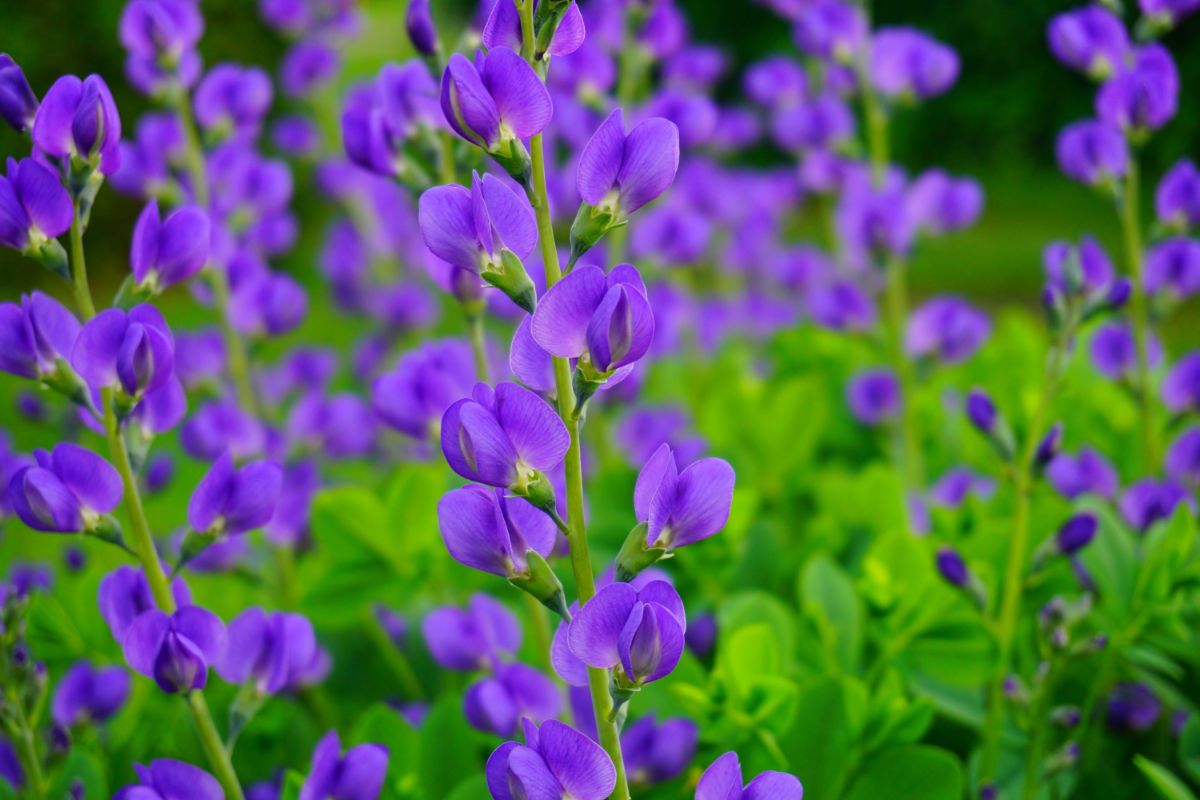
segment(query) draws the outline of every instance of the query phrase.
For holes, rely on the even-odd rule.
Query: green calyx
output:
[[[660,546],[648,546],[646,542],[648,527],[647,522],[641,522],[631,530],[618,554],[615,564],[615,579],[619,582],[629,582],[645,569],[661,560],[671,557],[670,551]]]
[[[545,606],[565,620],[571,619],[562,584],[554,571],[542,556],[535,551],[531,550],[526,552],[527,569],[522,573],[514,574],[507,579],[512,586],[528,593]]]

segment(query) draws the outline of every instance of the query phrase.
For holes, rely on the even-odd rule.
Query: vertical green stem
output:
[[[916,381],[911,360],[906,355],[903,344],[908,302],[905,265],[897,259],[891,259],[886,266],[885,310],[887,327],[886,336],[889,359],[901,388],[902,401],[900,418],[897,430],[897,454],[904,477],[906,491],[919,491],[923,485],[923,468],[921,454],[916,435]]]
[[[473,356],[477,380],[486,383],[490,382],[490,373],[483,319],[483,309],[467,309],[466,318]]]
[[[595,580],[588,547],[583,509],[583,487],[579,419],[576,414],[575,402],[568,360],[557,357],[553,360],[558,410],[571,436],[565,463],[570,557],[579,602],[581,606],[595,596]],[[609,686],[611,678],[608,670],[588,667],[588,681],[600,743],[613,762],[618,777],[613,797],[619,800],[629,800],[630,796],[621,747],[619,730],[612,713],[613,703]],[[548,199],[543,138],[540,132],[531,138],[532,184],[531,199],[537,218],[540,248],[543,259],[547,290],[562,278]],[[533,0],[524,0],[519,5],[526,58],[533,62]]]
[[[1137,371],[1136,386],[1139,402],[1139,416],[1145,471],[1150,474],[1158,469],[1159,459],[1157,439],[1153,416],[1153,401],[1148,352],[1150,332],[1148,302],[1144,279],[1144,252],[1139,211],[1140,178],[1136,156],[1131,156],[1125,179],[1120,209],[1120,219],[1128,269],[1134,285],[1130,303],[1130,309],[1137,350]]]
[[[452,135],[447,131],[442,131],[439,137],[440,141],[440,179],[443,184],[452,184],[457,182],[456,175],[456,168],[454,152],[454,143]]]
[[[154,543],[138,488],[134,471],[116,414],[112,389],[102,389],[102,400],[105,434],[111,458],[122,480],[124,500],[130,523],[132,547],[137,556],[157,607],[169,614],[175,611],[176,605]],[[228,754],[221,743],[202,693],[192,691],[186,696],[200,738],[214,773],[222,785],[228,800],[245,800]],[[76,207],[75,223],[72,228],[72,269],[76,300],[81,313],[86,320],[96,316],[87,277],[78,207]]]
[[[25,775],[26,783],[26,792],[32,800],[43,800],[46,796],[46,785],[40,757],[37,751],[33,730],[26,719],[22,701],[18,701],[12,704],[15,712],[18,717],[17,721],[20,732],[12,741]]]

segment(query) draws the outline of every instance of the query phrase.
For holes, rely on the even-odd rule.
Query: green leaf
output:
[[[458,785],[446,796],[445,800],[478,800],[478,798],[484,798],[489,796],[485,776],[475,776],[466,780]]]
[[[960,800],[963,795],[964,776],[962,766],[954,755],[942,749],[924,745],[907,745],[887,749],[865,763],[848,794],[848,800],[877,800],[884,797],[890,800]]]
[[[807,797],[836,797],[851,764],[851,752],[856,740],[856,723],[854,719],[860,712],[853,709],[863,700],[845,677],[817,676],[800,683],[795,718],[790,730],[780,737],[780,748],[789,756],[789,771],[802,777]]]
[[[733,594],[722,603],[717,611],[718,625],[721,635],[718,640],[720,649],[725,649],[721,640],[731,637],[738,630],[744,627],[764,624],[769,626],[775,638],[785,666],[791,667],[793,655],[796,651],[797,632],[792,610],[779,599],[763,591],[752,590]]]
[[[1200,716],[1190,715],[1181,732],[1178,745],[1178,756],[1180,764],[1184,771],[1193,781],[1200,782]]]
[[[80,748],[73,748],[52,783],[47,797],[69,797],[71,786],[78,780],[84,788],[83,797],[87,800],[107,800],[109,794],[103,767],[95,758]],[[8,785],[1,779],[0,784]]]
[[[289,770],[286,774],[281,791],[280,800],[298,800],[306,777],[293,770]]]
[[[387,704],[380,703],[373,706],[362,715],[353,729],[351,740],[353,744],[370,743],[382,745],[388,749],[388,780],[393,785],[402,783],[417,770],[416,758],[419,746],[419,734],[397,711]]]
[[[1161,797],[1167,800],[1196,800],[1195,796],[1181,779],[1165,767],[1140,755],[1135,755],[1134,763]]]
[[[477,774],[489,750],[491,740],[469,726],[462,713],[461,700],[456,695],[445,695],[434,704],[422,725],[418,751],[420,783],[424,791],[422,797],[444,797],[457,787],[465,776]]]
[[[835,658],[842,671],[853,672],[858,665],[862,647],[863,609],[850,579],[832,559],[825,555],[819,555],[812,558],[801,573],[799,585],[800,601],[806,613],[816,626],[821,640]]]
[[[747,698],[756,679],[780,675],[782,671],[782,656],[778,640],[771,627],[764,622],[737,629],[729,637],[724,637],[719,646],[718,663],[723,679],[732,696],[740,702]]]

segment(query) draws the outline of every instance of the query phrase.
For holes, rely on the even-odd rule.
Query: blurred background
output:
[[[967,231],[932,242],[915,260],[912,279],[918,294],[960,291],[984,306],[1035,305],[1042,275],[1040,253],[1047,241],[1092,232],[1117,253],[1116,219],[1107,201],[1056,173],[1053,152],[1056,133],[1065,123],[1089,115],[1092,91],[1084,79],[1054,61],[1045,45],[1045,24],[1057,12],[1080,3],[1054,0],[878,0],[872,5],[879,24],[905,24],[922,28],[956,48],[962,60],[961,78],[953,90],[913,113],[899,112],[893,124],[896,159],[915,170],[935,165],[976,177],[988,195],[982,221]],[[22,65],[39,95],[61,74],[98,72],[107,77],[128,129],[149,103],[126,84],[123,72],[124,54],[115,36],[123,0],[11,0],[0,5],[0,46]],[[743,67],[771,52],[794,52],[789,27],[767,9],[749,0],[682,0],[698,41],[720,45],[730,54],[733,68],[719,90],[722,101],[737,97]],[[208,29],[199,47],[207,64],[230,60],[274,68],[287,44],[261,22],[254,0],[202,0]],[[1166,39],[1177,60],[1184,88],[1179,115],[1157,136],[1144,156],[1146,176],[1153,181],[1176,159],[1191,156],[1200,137],[1200,119],[1193,89],[1200,84],[1200,45],[1200,17],[1190,17]],[[402,24],[405,0],[364,0],[367,24],[347,55],[344,83],[373,74],[381,63],[408,55]],[[88,238],[90,268],[102,287],[115,286],[125,273],[129,236],[137,210],[134,201],[105,191]],[[305,176],[299,175],[295,207],[304,223],[301,243],[282,265],[302,277],[311,276],[323,215],[320,198],[305,190]],[[5,299],[46,283],[36,267],[9,250],[0,252],[0,294]],[[473,0],[435,0],[435,14],[447,29],[462,27],[475,5]],[[327,135],[336,143],[339,92],[330,90],[322,100]],[[1180,314],[1170,336],[1190,345],[1200,341],[1192,315]],[[0,153],[7,155],[26,149],[15,133],[0,130]],[[764,164],[781,157],[766,146],[746,156]],[[276,112],[287,103],[276,97]]]

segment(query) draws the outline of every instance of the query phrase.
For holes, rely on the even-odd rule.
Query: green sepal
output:
[[[122,528],[117,520],[111,515],[103,515],[95,525],[84,531],[85,535],[114,546],[118,547],[127,552],[133,552],[124,540]]]
[[[230,707],[228,731],[225,744],[227,749],[231,751],[240,734],[263,706],[267,695],[256,687],[251,680],[241,686],[238,693]]]
[[[218,536],[198,532],[189,528],[180,545],[179,557],[173,568],[173,573],[177,574],[190,562],[218,540]]]
[[[42,376],[42,384],[66,397],[72,402],[83,407],[96,414],[96,411],[89,388],[84,380],[80,377],[63,357],[59,356],[55,358],[55,368],[53,372]]]
[[[484,269],[480,276],[488,283],[499,289],[522,309],[529,313],[533,313],[537,302],[536,288],[519,257],[509,249],[505,248],[500,251],[500,266]]]
[[[518,138],[514,138],[502,139],[496,147],[487,151],[490,156],[515,180],[525,188],[532,197],[532,162],[530,156],[523,143]]]
[[[543,557],[535,551],[531,550],[526,552],[527,568],[525,573],[513,575],[508,580],[511,585],[528,593],[552,611],[558,614],[563,620],[570,620],[570,615],[563,587],[557,575]]]
[[[641,687],[637,685],[628,683],[620,671],[614,670],[612,679],[609,685],[610,696],[613,704],[609,717],[610,721],[622,722],[627,713],[628,704],[633,697],[641,691]]]
[[[68,256],[66,251],[57,239],[48,239],[38,245],[27,247],[24,253],[52,273],[66,280],[71,280],[71,275]]]
[[[645,569],[663,559],[670,557],[670,552],[665,548],[656,546],[652,547],[647,546],[646,539],[649,525],[642,521],[631,530],[622,546],[615,563],[615,580],[619,582],[629,582]]]
[[[509,487],[513,494],[526,499],[530,504],[557,519],[557,499],[553,485],[547,476],[539,471],[522,482]]]
[[[581,256],[598,243],[610,231],[625,224],[625,220],[619,219],[616,211],[610,208],[593,206],[582,201],[570,228],[570,241],[571,253],[566,272],[571,270]]]

